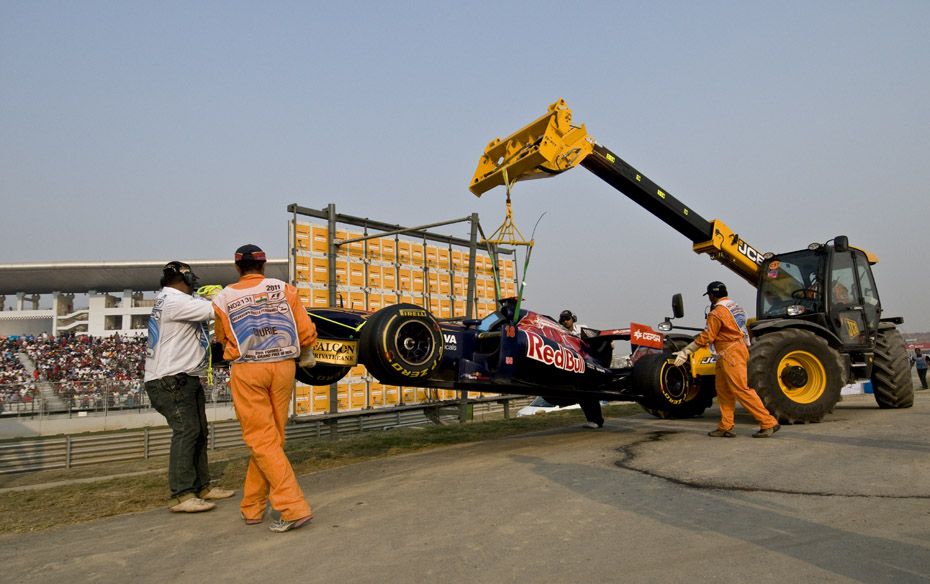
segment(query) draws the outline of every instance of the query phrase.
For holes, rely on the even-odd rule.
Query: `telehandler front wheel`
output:
[[[845,383],[845,374],[840,354],[828,344],[826,340],[809,331],[801,329],[785,329],[765,334],[755,340],[750,349],[748,385],[756,390],[765,406],[783,424],[818,422],[828,413],[832,411],[839,399],[841,390]]]
[[[910,372],[910,365],[904,340],[899,331],[895,328],[879,330],[875,345],[873,366],[871,379],[875,398],[880,408],[908,408],[913,406],[914,396]]]

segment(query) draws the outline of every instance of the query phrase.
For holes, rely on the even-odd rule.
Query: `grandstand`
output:
[[[147,400],[142,384],[147,323],[161,275],[161,268],[167,260],[138,262],[73,262],[6,264],[0,265],[0,413],[19,414],[89,411],[145,407]],[[238,278],[230,260],[202,260],[189,262],[204,284],[229,284]],[[287,260],[269,260],[265,271],[271,276],[287,280]],[[228,392],[221,378],[212,390],[214,400],[228,401]],[[86,299],[86,307],[76,308],[75,298]]]
[[[94,337],[121,335],[144,335],[161,274],[161,268],[169,259],[138,262],[68,262],[0,264],[0,336],[46,334],[56,336],[62,333],[82,333]],[[238,279],[231,260],[200,260],[188,262],[204,284],[228,285]],[[287,260],[272,260],[267,263],[266,274],[287,281]],[[78,308],[74,300],[85,297],[87,306]]]

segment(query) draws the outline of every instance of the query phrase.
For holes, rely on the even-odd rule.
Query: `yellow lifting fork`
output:
[[[510,185],[518,181],[549,177],[574,167],[593,150],[593,142],[589,139],[584,124],[579,127],[571,125],[572,114],[563,98],[549,106],[547,113],[509,136],[505,141],[497,138],[489,143],[480,159],[469,188],[476,197],[497,186],[506,185],[509,193]]]
[[[477,196],[500,185],[508,187],[508,209],[504,227],[513,222],[510,213],[509,188],[515,182],[553,176],[580,165],[587,169],[689,239],[694,252],[707,255],[726,266],[755,286],[763,254],[750,245],[719,219],[709,220],[702,217],[625,161],[589,136],[584,125],[572,126],[572,113],[563,98],[549,106],[547,113],[504,139],[496,138],[486,147],[469,186],[470,191]]]

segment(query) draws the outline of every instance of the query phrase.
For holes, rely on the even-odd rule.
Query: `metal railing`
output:
[[[168,455],[170,447],[171,431],[168,427],[146,427],[139,429],[104,433],[16,439],[0,443],[0,474],[5,474],[56,469],[65,469],[96,464],[147,459],[151,457]],[[305,439],[329,439],[333,437],[405,427],[458,422],[458,401],[412,405],[388,410],[369,410],[303,418],[286,426],[287,441]],[[514,406],[528,404],[531,398],[524,396],[497,396],[470,400],[468,404],[475,417],[510,417]],[[244,446],[238,421],[228,420],[210,423],[209,449],[214,450]]]
[[[141,379],[131,380],[61,381],[57,382],[37,381],[0,385],[0,416],[38,416],[67,415],[71,417],[78,415],[115,413],[152,410]],[[208,404],[227,406],[232,402],[225,375],[221,375],[211,384],[203,383]]]

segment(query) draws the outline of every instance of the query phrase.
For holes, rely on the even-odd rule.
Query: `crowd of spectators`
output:
[[[136,408],[149,406],[142,382],[147,338],[143,336],[127,336],[93,337],[86,335],[64,334],[56,336],[41,335],[0,337],[0,411],[29,411],[42,394],[37,386],[46,382],[68,409]],[[224,369],[214,369],[212,386],[204,383],[208,401],[230,401],[227,383],[228,372]],[[31,374],[22,361],[20,355],[25,355],[33,367]]]
[[[144,369],[144,361],[146,338],[139,336],[121,336],[117,334],[109,337],[93,337],[85,335],[62,334],[56,337],[43,334],[35,337],[23,337],[24,341],[20,349],[27,354],[35,365],[38,374],[37,379],[54,382],[63,381],[76,381],[83,382],[101,380],[129,381],[142,377]]]
[[[18,356],[22,345],[21,341],[17,338],[0,338],[0,411],[7,410],[28,411],[32,406],[35,395],[35,389],[32,375],[31,377]]]
[[[22,341],[16,337],[8,338],[4,337],[0,339],[0,385],[20,384],[29,381],[31,378],[17,355],[22,349]]]

